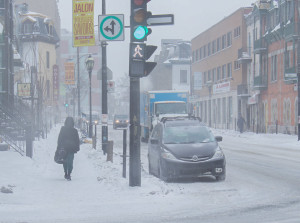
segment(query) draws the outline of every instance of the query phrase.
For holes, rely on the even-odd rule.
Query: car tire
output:
[[[226,170],[224,167],[224,172],[220,175],[216,176],[216,180],[219,181],[225,181],[226,177]]]
[[[162,180],[166,182],[168,182],[168,180],[169,180],[167,176],[166,177],[164,172],[166,171],[162,168],[161,162],[159,162],[158,177]]]
[[[153,175],[152,167],[151,166],[149,158],[149,154],[148,156],[148,167],[149,175]]]

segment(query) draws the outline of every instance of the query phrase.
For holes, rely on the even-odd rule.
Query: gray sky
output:
[[[148,4],[148,11],[151,11],[153,15],[160,14],[174,14],[175,20],[175,24],[171,26],[156,26],[152,27],[152,34],[148,36],[147,44],[150,44],[160,46],[161,39],[169,39],[167,38],[190,40],[213,25],[215,24],[241,7],[251,6],[251,3],[255,2],[255,0],[213,0],[209,1],[201,0],[151,0]],[[109,42],[107,49],[108,55],[107,59],[108,67],[113,71],[114,75],[128,73],[129,35],[129,29],[125,29],[125,41],[119,42]],[[106,14],[125,14],[125,25],[129,25],[130,7],[130,0],[106,0]],[[72,32],[72,0],[60,0],[59,5],[61,21],[61,27],[66,29]],[[102,0],[95,0],[95,25],[98,25],[98,17],[102,12]],[[159,50],[158,50],[153,54],[158,54]]]

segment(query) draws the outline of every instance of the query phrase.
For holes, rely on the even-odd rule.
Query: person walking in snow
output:
[[[240,133],[243,133],[244,125],[245,124],[247,123],[245,121],[241,114],[239,114],[239,119],[238,117],[237,125],[240,131]]]
[[[64,126],[62,126],[58,137],[58,148],[65,148],[67,151],[67,155],[65,160],[63,164],[64,171],[65,173],[64,177],[68,180],[71,180],[71,174],[73,169],[73,165],[74,155],[76,153],[80,150],[80,146],[79,135],[77,129],[74,128],[74,119],[71,117],[67,117],[65,121]]]

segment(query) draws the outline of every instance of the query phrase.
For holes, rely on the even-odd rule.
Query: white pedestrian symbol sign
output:
[[[133,57],[137,57],[137,56],[141,58],[143,58],[143,56],[141,52],[143,49],[139,46],[141,45],[137,45],[134,50],[135,52],[133,56]]]

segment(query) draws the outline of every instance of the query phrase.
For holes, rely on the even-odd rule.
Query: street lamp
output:
[[[90,115],[89,120],[89,138],[92,138],[92,131],[93,133],[92,124],[92,105],[91,96],[92,98],[91,91],[91,76],[94,65],[94,60],[90,54],[88,58],[87,57],[85,64],[86,62],[86,67],[88,71],[89,75],[89,102],[90,112],[89,117]]]

